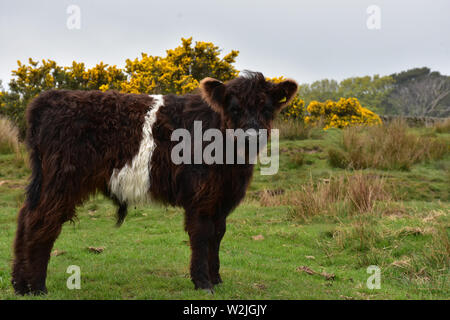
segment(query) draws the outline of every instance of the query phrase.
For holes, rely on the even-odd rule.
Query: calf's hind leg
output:
[[[47,268],[50,257],[50,253],[54,243],[61,230],[61,223],[57,226],[52,226],[52,230],[45,228],[36,228],[32,231],[27,238],[27,271],[30,289],[30,293],[35,294],[47,294],[46,282]],[[45,237],[42,233],[46,233]]]
[[[14,258],[12,272],[12,280],[11,280],[15,293],[18,294],[23,295],[29,292],[28,279],[27,281],[26,276],[25,241],[25,218],[28,212],[28,206],[26,203],[21,209],[18,215],[18,225],[14,242]]]
[[[51,251],[54,243],[61,231],[63,223],[73,217],[75,212],[75,204],[66,200],[60,196],[46,197],[38,206],[35,210],[29,212],[24,221],[26,233],[24,250],[26,263],[26,277],[28,282],[30,294],[43,294],[47,293],[46,282],[47,269]]]

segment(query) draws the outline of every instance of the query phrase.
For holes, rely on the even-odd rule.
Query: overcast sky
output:
[[[141,52],[157,55],[165,55],[165,49],[177,47],[180,43],[180,38],[193,36],[195,40],[212,42],[227,52],[233,49],[240,50],[236,65],[239,70],[246,69],[263,72],[267,76],[284,76],[291,77],[302,83],[327,78],[342,79],[347,77],[377,74],[384,75],[414,67],[427,66],[444,74],[450,74],[450,0],[444,0],[266,0],[141,0],[114,1],[110,0],[43,0],[35,1],[13,0],[0,0],[0,78],[6,84],[11,77],[11,71],[17,67],[16,60],[27,61],[29,57],[36,59],[48,58],[55,60],[61,65],[69,65],[73,60],[85,62],[90,67],[101,61],[123,67],[127,58],[139,57]],[[366,26],[369,15],[366,11],[370,5],[377,5],[381,11],[381,29],[372,31]],[[69,30],[66,25],[69,15],[66,9],[71,5],[78,5],[81,11],[81,28]]]

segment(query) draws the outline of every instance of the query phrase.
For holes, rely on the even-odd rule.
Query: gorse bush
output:
[[[395,121],[387,125],[367,128],[352,127],[345,129],[342,133],[341,149],[330,149],[328,153],[330,165],[334,167],[359,169],[372,168],[391,170],[409,170],[413,164],[425,161],[435,160],[443,158],[450,150],[449,145],[445,140],[438,138],[425,136],[421,136],[408,132],[408,128],[403,121]]]
[[[211,42],[197,42],[193,46],[192,37],[187,39],[182,38],[182,44],[176,48],[167,50],[165,57],[153,56],[143,53],[141,59],[126,60],[125,73],[129,76],[128,80],[121,83],[121,90],[124,92],[134,93],[183,94],[191,92],[197,88],[201,80],[206,77],[212,77],[224,81],[230,80],[238,76],[239,72],[234,68],[233,64],[240,51],[233,50],[220,59],[221,50]]]
[[[341,98],[337,102],[329,100],[325,102],[311,101],[307,108],[309,115],[305,117],[305,122],[308,124],[316,125],[322,122],[325,130],[331,128],[344,128],[352,126],[367,126],[380,125],[382,122],[378,115],[377,115],[368,109],[362,107],[358,100],[355,98]]]
[[[286,120],[301,120],[303,123],[305,113],[304,102],[299,96],[296,96],[290,104],[281,111],[281,115],[282,119]]]

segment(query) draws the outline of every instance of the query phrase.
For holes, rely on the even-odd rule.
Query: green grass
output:
[[[350,173],[342,169],[332,169],[328,163],[328,149],[335,146],[341,135],[340,130],[330,130],[326,133],[306,140],[283,140],[280,144],[280,171],[275,176],[261,176],[257,167],[247,198],[228,218],[227,229],[221,248],[221,272],[224,283],[216,288],[214,296],[194,289],[189,277],[189,262],[190,250],[187,236],[183,229],[183,213],[181,209],[150,206],[132,209],[122,227],[114,228],[114,208],[110,201],[100,196],[94,197],[79,208],[76,223],[66,224],[54,247],[63,254],[52,257],[49,266],[47,283],[49,294],[42,297],[16,297],[9,282],[16,214],[23,201],[23,192],[29,172],[12,154],[0,154],[0,299],[446,299],[450,298],[449,258],[450,204],[450,157],[432,162],[416,164],[408,171],[388,171],[369,169],[364,173],[383,175],[396,193],[395,202],[378,202],[373,211],[363,214],[353,214],[345,208],[322,214],[305,221],[296,217],[288,205],[269,207],[261,206],[258,195],[261,190],[297,190],[307,182]],[[67,268],[70,264],[81,267],[81,290],[70,290],[66,288]],[[371,290],[366,287],[368,265],[378,265],[381,269],[381,290]],[[336,275],[332,281],[318,274],[311,275],[298,270],[299,266],[306,266],[319,273],[324,272]],[[106,248],[101,254],[90,253],[89,246]],[[253,240],[256,235],[263,235],[263,240]],[[449,134],[438,134],[448,140]]]

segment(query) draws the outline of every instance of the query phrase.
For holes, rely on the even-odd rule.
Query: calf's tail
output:
[[[30,150],[30,164],[32,172],[31,180],[26,190],[26,201],[30,210],[35,209],[39,203],[41,193],[42,181],[42,170],[40,157],[37,150]]]
[[[28,105],[27,112],[27,132],[26,141],[29,153],[30,165],[32,172],[30,182],[26,190],[26,203],[29,209],[32,210],[38,206],[40,200],[42,185],[42,166],[41,155],[39,149],[39,142],[40,120],[42,112],[46,107],[44,94],[42,94],[36,98]]]

